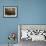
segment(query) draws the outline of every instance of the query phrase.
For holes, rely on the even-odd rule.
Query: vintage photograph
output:
[[[5,6],[4,9],[4,17],[16,17],[17,15],[17,7],[9,6]]]
[[[37,25],[33,24],[19,24],[18,27],[18,41],[20,46],[30,46],[35,43],[39,43],[40,45],[41,42],[45,42],[46,40],[46,25],[41,25],[37,24],[39,25],[35,24]]]
[[[46,25],[28,25],[24,24],[26,25],[19,25],[18,30],[19,31],[20,31],[20,41],[22,40],[26,40],[37,41],[46,41]],[[20,28],[20,29],[19,30],[19,28]],[[19,32],[18,32],[18,33],[19,33]]]

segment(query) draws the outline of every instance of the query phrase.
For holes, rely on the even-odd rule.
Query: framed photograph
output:
[[[17,7],[13,6],[4,6],[4,17],[16,17],[17,15]]]
[[[28,41],[26,40],[37,41],[46,41],[46,25],[44,24],[19,24],[18,27],[18,42],[19,42],[23,43],[21,42],[25,40]]]

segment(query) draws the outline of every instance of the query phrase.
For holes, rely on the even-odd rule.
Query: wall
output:
[[[18,34],[17,31],[18,33],[17,28],[18,18],[4,18],[3,15],[3,7],[8,6],[16,6],[17,8],[17,0],[0,0],[0,44],[7,44],[9,42],[8,37],[9,33],[12,32],[16,32],[16,36]],[[15,43],[19,43],[18,42],[17,38],[18,39],[17,37]]]
[[[19,23],[24,24],[46,24],[46,20],[45,22],[46,16],[46,0],[20,0],[19,3],[19,19],[20,17],[19,21],[20,19]]]
[[[5,0],[1,2],[0,3],[0,44],[7,44],[8,42],[7,35],[8,37],[9,32],[12,32],[10,31],[15,32],[17,33],[18,32],[17,27],[18,24],[46,24],[46,0],[9,0],[5,1]],[[15,18],[3,18],[3,6],[13,6],[11,5],[19,7],[18,8],[18,16]],[[17,44],[17,39],[16,42]]]

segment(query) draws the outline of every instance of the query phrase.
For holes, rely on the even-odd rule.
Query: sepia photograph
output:
[[[11,7],[7,6],[5,7],[4,8],[4,17],[16,17],[17,15],[17,7]]]

